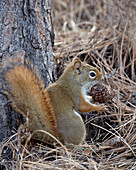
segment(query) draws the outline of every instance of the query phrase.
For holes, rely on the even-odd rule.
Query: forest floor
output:
[[[9,155],[11,151],[8,147],[8,145],[13,147],[11,157],[14,158],[10,163],[11,169],[16,169],[17,163],[20,168],[25,169],[74,169],[109,170],[122,170],[127,169],[132,170],[136,169],[136,19],[136,5],[135,1],[121,0],[120,1],[114,0],[109,1],[103,0],[101,1],[85,0],[78,1],[74,0],[52,0],[52,11],[55,33],[54,52],[54,56],[56,63],[57,77],[59,77],[67,64],[70,61],[76,56],[90,64],[97,67],[101,71],[105,77],[105,83],[108,88],[116,94],[112,101],[105,103],[109,109],[101,114],[96,112],[88,113],[82,115],[86,125],[87,133],[86,142],[82,145],[69,149],[62,145],[57,145],[53,147],[37,143],[36,145],[32,145],[30,142],[23,144],[18,140],[19,132],[16,132],[14,136],[10,138],[5,149],[9,150]]]

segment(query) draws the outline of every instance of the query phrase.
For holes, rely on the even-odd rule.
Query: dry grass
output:
[[[87,136],[86,143],[81,146],[76,146],[71,149],[66,148],[62,145],[56,145],[54,148],[40,144],[34,144],[31,142],[21,142],[29,139],[25,137],[26,133],[19,130],[1,147],[2,158],[4,158],[2,164],[6,165],[12,169],[91,169],[100,170],[127,169],[132,170],[136,169],[136,19],[135,21],[136,13],[136,5],[135,0],[130,1],[126,0],[109,0],[96,1],[90,0],[83,0],[79,1],[73,0],[52,0],[52,10],[56,36],[54,48],[54,56],[56,60],[57,76],[59,77],[67,62],[71,61],[73,57],[78,56],[83,60],[98,67],[105,76],[105,81],[107,85],[116,92],[116,95],[112,101],[113,102],[106,103],[108,106],[108,111],[100,115],[95,112],[93,113],[83,115],[87,130]],[[6,160],[7,152],[11,157],[11,161]]]

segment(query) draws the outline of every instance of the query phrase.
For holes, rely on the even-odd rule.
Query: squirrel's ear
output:
[[[78,58],[74,58],[72,62],[73,62],[73,65],[75,69],[80,69],[81,65],[81,60]]]
[[[82,72],[82,63],[80,59],[79,58],[75,58],[73,62],[73,66],[79,76]]]

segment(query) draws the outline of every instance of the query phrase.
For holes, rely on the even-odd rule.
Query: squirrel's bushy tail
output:
[[[42,82],[39,76],[38,79],[35,75],[27,66],[23,65],[17,66],[19,65],[15,65],[13,68],[8,71],[5,75],[5,79],[8,85],[9,85],[9,89],[8,96],[12,103],[15,109],[25,117],[28,115],[29,121],[30,130],[34,131],[39,129],[48,131],[50,133],[56,136],[57,135],[56,120],[53,108],[50,101],[47,91],[42,89]],[[41,137],[43,136],[39,137],[37,138],[43,138]]]

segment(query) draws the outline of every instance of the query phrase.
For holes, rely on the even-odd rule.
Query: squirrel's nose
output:
[[[104,81],[104,76],[102,76],[101,80]]]

